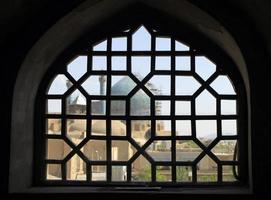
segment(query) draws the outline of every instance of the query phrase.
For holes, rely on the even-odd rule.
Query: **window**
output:
[[[40,146],[41,152],[38,159],[42,158],[42,162],[37,166],[41,169],[38,180],[45,184],[82,184],[100,186],[159,186],[163,187],[206,184],[219,185],[226,185],[241,184],[242,180],[239,175],[246,166],[239,158],[245,152],[239,148],[242,139],[241,114],[238,106],[241,102],[238,96],[238,92],[228,74],[208,57],[201,52],[169,34],[165,35],[156,28],[143,24],[128,29],[107,37],[77,53],[69,62],[58,68],[43,94],[44,113],[42,113],[43,123],[38,130],[42,142]]]

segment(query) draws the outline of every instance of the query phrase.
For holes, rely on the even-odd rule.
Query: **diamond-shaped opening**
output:
[[[156,43],[155,50],[158,51],[170,51],[171,49],[171,38],[167,37],[156,37]]]
[[[47,146],[46,159],[55,160],[62,160],[71,152],[71,148],[64,140],[60,139],[47,139]]]
[[[106,135],[106,120],[92,119],[91,122],[91,135],[104,136]]]
[[[67,180],[86,180],[86,164],[76,153],[66,164],[66,176]]]
[[[212,149],[212,151],[216,156],[219,160],[226,161],[234,161],[234,154],[235,148],[237,141],[235,140],[220,140]]]
[[[127,37],[114,37],[116,38],[112,38],[112,51],[127,51]]]
[[[111,169],[112,169],[111,178],[112,181],[115,182],[122,182],[127,180],[127,166],[121,165],[113,165]]]
[[[131,68],[132,74],[134,74],[138,80],[142,80],[150,73],[151,69],[151,57],[149,56],[132,56],[131,61]]]
[[[191,182],[192,180],[192,167],[190,166],[176,166],[176,181],[179,182]]]
[[[126,122],[123,120],[111,120],[111,135],[114,136],[126,136]]]
[[[106,181],[107,175],[107,166],[105,165],[92,165],[91,168],[91,181]]]
[[[216,65],[214,63],[204,56],[196,56],[195,59],[195,70],[198,75],[204,80],[207,80],[216,70]]]
[[[67,70],[70,75],[76,80],[77,80],[83,76],[87,71],[87,56],[78,56],[78,57],[71,61],[67,66]]]
[[[171,77],[168,75],[154,75],[146,84],[145,86],[155,95],[165,95],[167,96],[171,94]]]
[[[210,86],[219,94],[222,95],[235,95],[236,93],[233,85],[231,81],[228,77],[229,76],[223,75],[218,76],[213,82],[212,82]]]
[[[175,50],[178,51],[189,51],[190,49],[191,48],[187,45],[179,41],[175,40]]]
[[[151,165],[147,159],[144,156],[140,155],[132,164],[132,173],[131,180],[137,182],[150,182],[151,180],[151,174],[152,176],[151,169]]]
[[[136,83],[128,76],[122,76],[116,75],[111,77],[111,95],[120,95],[127,96],[130,92],[136,85]]]
[[[61,164],[47,164],[46,167],[46,180],[60,180],[62,179],[62,175]]]
[[[215,120],[196,120],[196,137],[206,146],[208,146],[217,136],[217,121]]]
[[[143,26],[141,26],[133,33],[132,38],[132,50],[135,51],[150,51],[151,49],[151,36],[147,29]]]
[[[62,108],[62,103],[61,99],[48,99],[47,102],[47,114],[61,114]]]
[[[155,161],[171,161],[171,140],[154,140],[148,147],[146,150],[146,151],[154,160]]]
[[[104,140],[97,140],[91,139],[81,148],[81,152],[83,152],[83,153],[89,160],[94,161],[105,161],[106,159],[106,141]]]
[[[62,74],[60,74],[56,76],[52,81],[48,88],[49,88],[47,93],[50,95],[61,95],[65,93],[72,85],[71,81],[64,75]]]
[[[111,157],[112,161],[128,161],[134,154],[136,150],[135,149],[131,143],[130,145],[130,142],[123,140],[112,140],[111,145]]]
[[[130,115],[135,116],[149,116],[150,114],[150,97],[141,89],[134,95],[133,95],[130,101]]]
[[[191,162],[195,160],[199,155],[202,151],[202,149],[192,140],[176,140],[176,161],[182,161],[186,162],[187,161],[191,161]]]
[[[55,118],[48,118],[50,119],[46,119],[46,134],[62,135],[61,134],[61,119]]]
[[[87,80],[82,84],[82,87],[86,90],[89,95],[102,95],[102,96],[106,95],[106,85],[107,79],[105,75],[90,75]]]
[[[221,123],[222,129],[222,135],[237,135],[237,120],[233,119],[234,120],[222,120],[222,125]]]
[[[154,130],[156,130],[155,135],[158,136],[171,136],[171,120],[157,120],[155,121],[156,125],[156,129]]]
[[[236,100],[221,100],[221,114],[224,115],[236,115],[237,113],[237,107]]]
[[[66,112],[67,114],[84,115],[86,114],[86,99],[84,95],[77,89],[74,92],[68,96],[66,100]]]
[[[200,161],[197,165],[197,182],[216,182],[217,180],[217,163],[212,160],[208,155],[205,155]]]
[[[209,92],[205,89],[204,91],[200,93],[200,94],[196,99],[196,115],[216,115],[216,98]]]
[[[107,70],[107,56],[92,56],[92,70]]]
[[[126,56],[112,56],[111,59],[112,63],[111,61],[112,69],[114,71],[126,71],[127,67],[127,60]]]
[[[189,56],[176,56],[175,59],[175,69],[179,71],[190,71],[191,69],[191,57]]]
[[[192,132],[192,129],[191,120],[176,120],[176,126],[175,124],[176,130],[176,135],[179,136],[191,136]]]
[[[156,181],[159,182],[172,182],[172,172],[171,168],[173,167],[169,166],[163,166],[159,165],[161,166],[156,166]]]
[[[93,51],[106,51],[107,49],[107,40],[102,40],[104,41],[100,42],[97,44],[93,46]]]
[[[143,146],[151,137],[151,128],[150,130],[151,125],[151,121],[149,120],[132,120],[131,123],[131,127],[132,133],[131,131],[131,136],[139,146]]]
[[[86,136],[86,120],[82,119],[67,119],[67,133],[66,135],[68,139],[72,141],[75,145],[78,145]]]
[[[193,76],[176,76],[175,83],[175,94],[178,95],[193,95],[198,89],[201,85]]]

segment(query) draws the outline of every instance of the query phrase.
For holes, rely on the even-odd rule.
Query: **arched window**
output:
[[[85,43],[84,48],[77,50],[59,66],[54,68],[46,78],[40,91],[41,98],[37,114],[42,121],[37,128],[39,143],[37,148],[40,153],[36,158],[39,171],[37,178],[38,182],[44,184],[82,184],[98,186],[151,186],[168,187],[172,186],[209,184],[216,185],[235,185],[244,183],[241,174],[245,174],[246,168],[246,162],[239,159],[245,156],[243,130],[244,114],[239,105],[241,104],[239,88],[234,85],[234,77],[231,78],[225,69],[217,64],[206,54],[187,41],[183,41],[175,33],[162,31],[158,27],[148,23],[135,24],[113,33],[93,43]]]

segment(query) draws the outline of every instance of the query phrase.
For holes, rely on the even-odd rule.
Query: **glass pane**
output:
[[[126,56],[112,56],[112,70],[115,71],[126,71],[126,66],[127,62],[126,60]]]
[[[190,48],[188,48],[190,47],[178,41],[175,41],[175,50],[178,51],[189,51]]]
[[[47,102],[47,114],[61,114],[62,107],[60,106],[62,106],[61,99],[48,99]]]
[[[132,164],[132,175],[131,179],[132,181],[141,182],[147,182],[151,181],[151,165],[147,159],[144,156],[140,155]]]
[[[149,120],[132,120],[131,123],[131,130],[132,130],[131,134],[132,138],[136,141],[139,146],[143,146],[150,138],[151,136],[151,121]]]
[[[232,182],[237,181],[237,180],[234,175],[234,168],[236,169],[236,173],[238,173],[237,170],[238,172],[238,168],[237,166],[225,165],[223,166],[222,167],[222,181],[225,182]]]
[[[224,115],[236,115],[237,113],[237,111],[236,100],[221,100],[221,114]]]
[[[86,180],[86,164],[76,153],[66,164],[66,174],[67,180]]]
[[[66,144],[67,143],[63,141],[65,140],[59,139],[48,139],[47,142],[47,148],[46,159],[58,160],[62,160],[69,154],[71,150],[70,146]]]
[[[155,50],[158,51],[170,51],[171,49],[171,40],[170,38],[162,37],[156,37],[156,45]]]
[[[151,49],[151,36],[150,34],[144,26],[140,26],[132,36],[132,50],[135,51],[150,51]]]
[[[67,122],[67,137],[76,145],[78,145],[86,136],[86,120],[72,119],[68,119]]]
[[[175,94],[178,95],[193,95],[201,85],[200,84],[194,77],[190,76],[176,76],[175,83]]]
[[[198,75],[204,80],[207,80],[216,70],[216,65],[214,63],[204,56],[196,56],[195,59],[195,70]]]
[[[141,80],[150,73],[151,69],[151,57],[149,56],[132,56],[131,62],[131,70],[134,75],[140,80]]]
[[[113,115],[125,115],[126,111],[126,101],[118,100],[111,100],[111,110],[110,114]]]
[[[105,136],[107,131],[106,130],[106,120],[91,120],[91,135]]]
[[[225,161],[233,161],[234,159],[234,154],[235,148],[237,141],[235,140],[220,140],[216,145],[212,150],[212,151],[216,156],[219,159]]]
[[[127,49],[127,38],[125,37],[119,37],[117,38],[112,38],[112,51],[126,51]]]
[[[93,75],[95,76],[90,76],[82,85],[82,87],[86,90],[89,95],[106,95],[106,85],[107,79],[105,75]]]
[[[61,95],[65,93],[72,85],[72,84],[68,78],[64,75],[62,74],[58,74],[60,75],[57,75],[51,83],[48,90],[48,94],[51,95]]]
[[[103,40],[105,41],[100,42],[94,46],[93,47],[93,51],[106,51],[107,49],[107,40]]]
[[[46,120],[47,124],[46,122],[47,125],[46,134],[50,134],[61,135],[61,119],[48,119]]]
[[[87,56],[78,56],[78,57],[73,60],[73,61],[68,64],[67,69],[68,73],[76,80],[77,80],[87,72]]]
[[[135,152],[135,148],[127,141],[121,140],[112,140],[111,145],[111,157],[112,161],[127,161],[132,157]]]
[[[107,175],[107,169],[105,168],[108,168],[104,165],[92,165],[91,168],[91,173],[92,171],[91,177],[91,181],[106,181]]]
[[[111,95],[120,95],[127,96],[136,85],[136,83],[128,76],[112,76],[111,81]]]
[[[200,94],[196,99],[196,115],[216,115],[216,98],[209,92],[205,89],[204,91],[200,93]]]
[[[216,120],[196,120],[196,135],[199,140],[206,146],[208,146],[217,136],[217,124]]]
[[[116,136],[126,136],[126,122],[122,120],[111,120],[111,135]]]
[[[133,116],[149,116],[150,114],[150,97],[141,89],[133,96],[132,97],[130,101],[130,114]]]
[[[171,102],[167,100],[158,100],[160,101],[155,101],[155,114],[158,115],[167,116],[165,115],[170,115],[170,104]]]
[[[199,155],[202,151],[202,149],[192,140],[176,140],[176,161],[182,161],[186,162],[187,161],[191,161],[191,162],[195,160]]]
[[[176,56],[175,59],[175,68],[176,70],[185,71],[190,71],[191,69],[191,60],[190,56]]]
[[[86,99],[84,95],[78,90],[75,90],[72,94],[67,97],[66,112],[68,114],[81,115],[85,115],[86,113]]]
[[[111,176],[112,181],[118,182],[119,181],[126,181],[127,179],[127,167],[125,166],[112,166],[112,178]]]
[[[167,75],[155,75],[146,83],[146,87],[155,95],[170,95],[171,93],[171,77]]]
[[[46,167],[47,170],[46,177],[47,180],[60,180],[62,179],[62,175],[61,166],[60,164],[47,164]]]
[[[106,159],[106,141],[104,140],[89,140],[81,149],[81,150],[88,159],[94,161],[105,161]]]
[[[197,181],[200,182],[216,182],[217,180],[217,164],[207,155],[203,157],[197,165]]]
[[[155,161],[171,161],[171,141],[169,140],[156,140],[152,143],[150,144],[146,151]]]
[[[106,100],[91,100],[91,115],[105,115],[106,113],[105,114],[106,110]]]
[[[222,95],[235,95],[236,93],[234,88],[229,78],[225,75],[221,75],[219,76],[212,82],[210,86],[219,94]]]
[[[175,115],[191,115],[191,102],[189,101],[175,101]]]
[[[191,124],[191,120],[176,120],[176,135],[179,136],[191,136],[192,132]]]
[[[192,167],[190,166],[176,166],[176,178],[177,182],[191,182],[192,180]]]
[[[93,56],[92,59],[92,70],[107,70],[107,57],[105,56]]]
[[[235,120],[222,120],[222,135],[237,135],[237,121]]]
[[[159,182],[171,182],[172,180],[171,166],[157,166],[156,169],[156,181]]]
[[[156,120],[156,136],[171,136],[171,120]]]
[[[169,56],[156,56],[155,59],[155,69],[158,70],[171,70],[171,57]]]

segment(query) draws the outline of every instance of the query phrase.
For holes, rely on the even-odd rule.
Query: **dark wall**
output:
[[[245,1],[241,0],[236,3],[234,1],[196,0],[189,1],[200,7],[222,23],[230,32],[236,40],[245,58],[248,68],[251,86],[252,112],[252,151],[254,191],[254,195],[212,196],[186,196],[187,199],[259,199],[264,195],[269,193],[270,183],[270,171],[269,167],[271,163],[270,132],[271,128],[270,117],[270,101],[268,96],[270,89],[270,73],[271,62],[268,41],[271,41],[271,26],[268,26],[269,20],[271,21],[271,14],[267,11],[271,9],[271,4],[267,1]],[[44,0],[17,0],[9,1],[7,0],[0,3],[0,17],[1,21],[0,42],[0,55],[2,75],[1,80],[1,97],[2,103],[1,112],[1,137],[0,141],[1,163],[0,167],[1,197],[3,196],[7,199],[22,199],[26,197],[30,199],[53,199],[57,198],[70,199],[78,199],[79,195],[8,195],[9,144],[10,136],[12,99],[13,89],[17,73],[24,58],[28,51],[47,29],[79,3],[83,1],[69,0],[48,1]],[[81,198],[86,199],[99,197],[103,194],[95,195],[80,195]],[[146,195],[133,195],[128,198],[146,198]],[[157,199],[164,199],[169,198],[167,195],[158,195]],[[107,197],[115,198],[128,196],[122,195],[118,196],[114,195],[108,195]],[[153,198],[155,196],[147,195],[147,197]],[[261,17],[256,17],[258,13]]]

